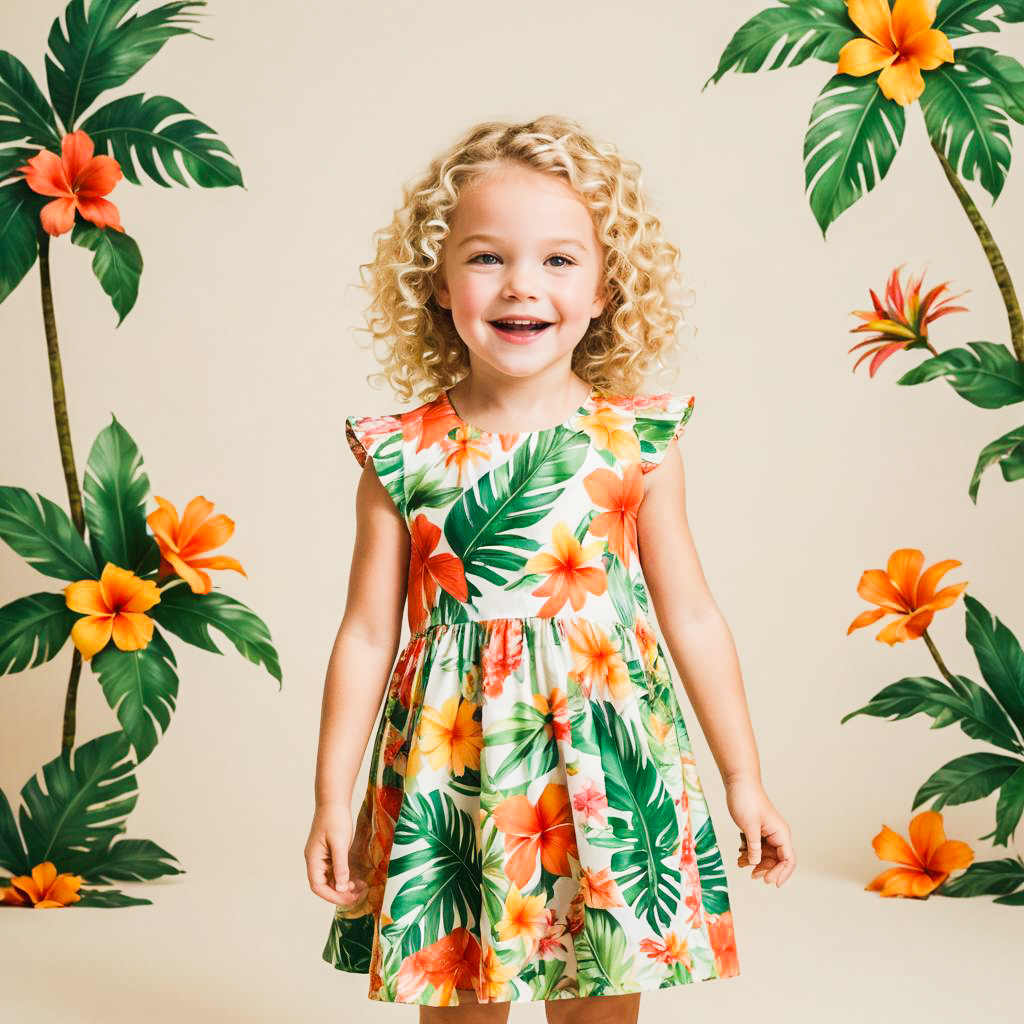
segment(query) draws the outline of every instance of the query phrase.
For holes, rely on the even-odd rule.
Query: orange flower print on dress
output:
[[[83,879],[81,875],[65,872],[58,873],[53,861],[43,861],[34,867],[30,875],[11,877],[9,885],[0,889],[0,904],[31,907],[35,909],[58,908],[77,902],[82,898],[79,892]]]
[[[927,898],[931,892],[944,882],[952,871],[965,868],[974,860],[974,854],[970,846],[963,841],[946,839],[941,814],[929,810],[918,813],[911,821],[909,828],[910,844],[886,825],[874,838],[872,844],[878,857],[883,860],[895,861],[901,866],[889,868],[878,875],[864,888],[869,891],[879,891],[883,897]]]
[[[553,737],[557,742],[568,742],[571,731],[567,693],[555,686],[549,695],[534,694],[532,698],[534,706],[546,719],[545,731],[549,737]]]
[[[547,932],[552,912],[546,908],[546,893],[542,890],[530,896],[524,896],[513,880],[505,901],[503,916],[495,923],[495,928],[502,941],[521,938],[528,953],[532,951],[541,937]]]
[[[614,878],[610,874],[608,868],[603,868],[596,872],[584,868],[580,873],[580,884],[584,902],[586,906],[598,908],[608,908],[626,906]]]
[[[640,940],[639,947],[648,957],[669,965],[678,963],[683,964],[689,971],[693,969],[692,959],[685,939],[670,931],[665,936],[663,940],[649,939]]]
[[[427,947],[405,958],[397,976],[397,996],[400,1001],[413,1002],[429,983],[436,989],[430,1001],[431,1005],[448,1006],[454,988],[473,989],[473,981],[480,974],[480,947],[475,937],[466,928],[458,927],[453,932]]]
[[[592,413],[581,418],[580,425],[589,435],[596,449],[600,451],[607,451],[625,465],[639,462],[641,454],[638,440],[632,428],[632,418],[627,410],[619,411],[610,404],[602,404]]]
[[[579,857],[566,786],[550,782],[544,789],[535,805],[523,793],[506,798],[494,810],[494,820],[497,828],[504,834],[506,850],[511,854],[506,866],[507,877],[521,889],[525,888],[536,870],[539,858],[542,865],[554,875],[570,876],[568,854]]]
[[[78,130],[63,136],[61,144],[62,156],[42,149],[19,168],[28,187],[38,194],[56,197],[39,211],[42,228],[51,236],[58,236],[72,230],[76,211],[100,229],[110,228],[123,233],[118,208],[105,197],[124,175],[117,161],[106,155],[94,156],[94,143],[86,132]]]
[[[501,697],[504,681],[520,668],[522,662],[523,642],[523,625],[520,619],[489,620],[486,627],[486,645],[482,653],[483,683],[483,693],[490,698]]]
[[[598,691],[610,694],[615,701],[627,700],[633,694],[633,686],[628,667],[623,659],[619,648],[608,633],[595,623],[585,620],[573,620],[566,629],[573,660],[573,675],[579,682],[584,693],[588,698],[592,696],[594,684],[598,684]]]
[[[554,553],[540,552],[532,556],[524,567],[526,572],[548,574],[548,580],[532,592],[537,596],[550,596],[537,612],[538,617],[554,616],[569,601],[574,611],[579,611],[586,599],[586,592],[599,595],[607,590],[607,578],[603,565],[588,565],[600,559],[606,545],[599,541],[583,546],[573,535],[564,521],[558,521],[552,530],[551,539]]]
[[[475,770],[479,769],[480,753],[483,741],[480,721],[474,717],[479,705],[461,699],[456,695],[446,700],[439,709],[424,705],[418,731],[418,741],[409,753],[407,772],[411,777],[419,769],[419,758],[425,753],[433,770],[448,765],[453,776],[458,777],[463,775],[468,767]]]
[[[710,942],[715,956],[716,967],[719,977],[729,977],[740,974],[731,909],[720,914],[708,914],[707,919]]]
[[[948,586],[936,592],[936,584],[945,573],[961,564],[959,560],[949,559],[938,562],[921,573],[925,555],[918,549],[905,548],[894,551],[889,557],[886,570],[870,569],[863,573],[857,587],[858,595],[879,607],[859,614],[847,628],[847,635],[889,614],[898,616],[878,633],[877,639],[890,645],[921,637],[932,620],[935,611],[950,607],[968,585],[966,581]]]
[[[509,979],[516,973],[514,964],[504,965],[492,946],[488,946],[483,955],[481,972],[482,978],[481,992],[477,994],[480,1002],[501,1001],[505,996]]]
[[[71,583],[64,588],[66,606],[73,611],[85,614],[72,625],[70,638],[85,660],[89,661],[113,639],[115,646],[123,651],[143,650],[153,638],[154,622],[145,612],[161,600],[156,582],[142,580],[133,573],[107,562],[98,580],[84,580]]]
[[[444,462],[445,466],[455,465],[457,469],[456,486],[462,486],[465,469],[481,461],[489,461],[491,457],[489,440],[486,436],[478,438],[472,429],[460,425],[451,439],[445,439],[440,442],[441,448],[445,453]]]
[[[204,553],[222,545],[234,534],[235,522],[225,514],[211,515],[214,505],[202,496],[196,496],[187,503],[180,521],[173,503],[155,494],[159,508],[148,515],[146,520],[152,530],[161,553],[160,572],[163,576],[176,574],[186,581],[194,594],[209,594],[212,590],[212,579],[203,569],[232,569],[247,577],[245,570],[235,558],[221,555],[208,557],[198,557]]]
[[[419,631],[425,623],[430,609],[435,606],[438,586],[459,601],[466,601],[468,597],[468,587],[462,562],[453,554],[444,552],[433,554],[441,538],[441,530],[422,514],[418,514],[411,523],[411,546],[409,570],[408,603],[409,626],[412,631]]]
[[[947,35],[932,27],[936,14],[937,0],[896,0],[891,9],[887,0],[846,0],[849,17],[865,35],[844,44],[840,50],[837,73],[861,77],[880,70],[877,83],[886,98],[905,106],[917,100],[925,89],[925,82],[921,72],[937,69],[942,63],[954,61],[954,52]]]
[[[638,462],[624,468],[621,476],[609,469],[596,469],[584,479],[584,485],[595,507],[604,510],[591,521],[589,528],[591,535],[608,538],[608,550],[619,556],[628,569],[632,553],[638,553],[637,527],[638,511],[644,495],[643,475]]]

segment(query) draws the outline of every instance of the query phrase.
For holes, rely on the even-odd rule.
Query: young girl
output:
[[[741,841],[737,864],[780,886],[796,867],[789,829],[765,792],[731,633],[708,589],[685,518],[683,464],[676,444],[693,410],[694,397],[642,391],[645,371],[674,347],[683,316],[673,297],[679,251],[666,241],[641,189],[639,168],[565,118],[547,116],[526,124],[480,123],[412,185],[370,268],[374,337],[388,346],[384,375],[405,401],[419,388],[428,400],[395,415],[347,417],[347,442],[363,470],[356,493],[356,538],[345,609],[326,679],[315,790],[316,810],[305,853],[311,890],[336,905],[323,958],[343,971],[368,973],[371,1000],[421,1004],[421,1020],[504,1021],[512,1001],[544,1000],[549,1021],[636,1021],[640,992],[739,974],[723,861],[664,653],[651,625],[654,614],[716,759]],[[370,735],[375,735],[366,794],[353,829],[350,797]],[[398,653],[404,605],[411,636]]]

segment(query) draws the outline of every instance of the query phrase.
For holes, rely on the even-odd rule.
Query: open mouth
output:
[[[503,334],[520,337],[538,334],[552,324],[548,322],[538,321],[529,321],[518,319],[488,321],[496,331]]]

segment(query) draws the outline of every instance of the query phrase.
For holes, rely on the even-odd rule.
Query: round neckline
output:
[[[587,415],[591,412],[590,404],[598,394],[597,386],[591,388],[583,403],[565,419],[558,423],[548,426],[531,430],[503,431],[495,431],[480,427],[465,420],[458,412],[451,401],[448,389],[443,389],[441,394],[448,411],[458,420],[461,426],[469,430],[488,435],[512,435],[535,434],[555,430],[561,427],[566,427],[578,416]]]

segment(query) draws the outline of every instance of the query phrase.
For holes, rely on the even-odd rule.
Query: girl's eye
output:
[[[571,258],[561,254],[556,254],[548,258],[566,261],[563,263],[558,265],[559,268],[567,264],[572,266],[574,262]],[[489,257],[493,259],[498,259],[493,253],[481,253],[476,255],[469,260],[470,263],[475,262],[485,257]],[[489,266],[494,264],[485,264]]]

